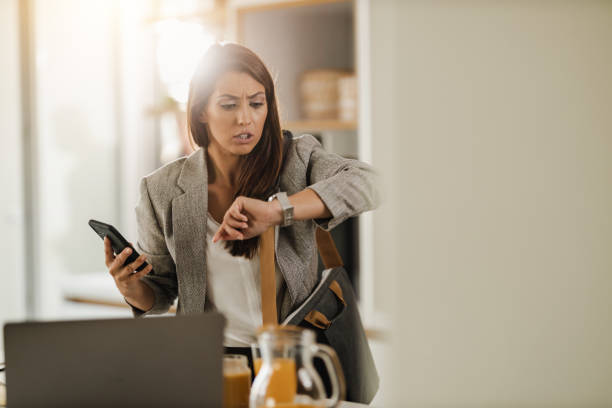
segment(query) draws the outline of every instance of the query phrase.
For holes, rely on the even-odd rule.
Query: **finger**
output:
[[[117,278],[120,280],[126,279],[134,273],[135,273],[138,268],[146,261],[146,256],[142,253],[136,260],[130,263],[123,268],[121,272]]]
[[[225,232],[228,236],[228,239],[242,240],[244,239],[244,235],[239,231],[226,224],[222,226]]]
[[[131,254],[133,250],[129,247],[127,247],[119,254],[115,257],[112,267],[115,269],[121,269],[127,259]]]
[[[110,241],[107,236],[104,239],[105,263],[108,268],[112,263],[114,259],[115,258],[111,247]]]
[[[241,213],[237,211],[232,211],[229,213],[230,217],[229,218],[247,226],[248,226],[248,217]]]
[[[226,224],[227,224],[233,228],[236,229],[248,228],[248,224],[247,223],[240,220],[235,219],[232,215],[226,220]]]
[[[129,275],[129,279],[137,279],[137,280],[151,272],[151,271],[153,268],[151,264],[149,264],[143,270],[133,273],[130,277]]]
[[[223,233],[224,231],[222,227],[220,227],[217,231],[213,237],[213,238],[212,242],[215,243],[221,239],[225,239]]]
[[[245,222],[249,221],[248,220],[247,216],[242,213],[242,207],[239,201],[230,209],[230,213],[234,219]]]
[[[213,244],[220,240],[240,240],[244,239],[244,235],[240,232],[232,228],[224,223],[219,229],[213,238]]]

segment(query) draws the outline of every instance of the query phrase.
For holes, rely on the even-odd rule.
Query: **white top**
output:
[[[231,347],[247,347],[255,341],[256,330],[262,325],[261,289],[260,284],[261,280],[259,260],[258,254],[252,260],[241,256],[233,257],[225,247],[226,241],[212,242],[212,238],[221,225],[208,213],[207,229],[207,245],[206,249],[207,271],[207,301],[210,301],[217,311],[222,312],[227,320],[225,332],[224,346]],[[276,282],[277,296],[280,286],[282,276],[277,266],[276,271]]]

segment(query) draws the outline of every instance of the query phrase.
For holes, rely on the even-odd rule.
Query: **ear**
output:
[[[201,123],[206,124],[208,121],[208,116],[205,111],[202,111],[199,117],[200,124]]]

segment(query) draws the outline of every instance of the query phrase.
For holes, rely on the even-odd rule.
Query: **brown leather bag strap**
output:
[[[275,261],[275,227],[272,226],[260,236],[260,262],[261,284],[262,306],[263,324],[278,324],[276,300]],[[325,268],[330,268],[343,266],[343,263],[330,233],[319,228],[316,228],[316,238],[317,246]],[[331,290],[343,301],[341,288],[336,283],[337,287],[330,287]]]
[[[343,266],[343,262],[341,257],[338,252],[330,232],[324,230],[320,228],[316,228],[316,240],[319,252],[321,256],[324,265],[326,269],[330,268],[339,267]]]
[[[314,326],[321,329],[328,329],[331,325],[331,321],[322,313],[316,310],[312,310],[303,318],[308,322]]]
[[[260,258],[261,287],[262,309],[262,315],[263,325],[278,325],[276,298],[275,265],[274,259],[275,230],[273,225],[260,236],[260,250],[259,254]]]
[[[344,300],[342,288],[336,280],[334,280],[330,283],[329,288],[336,296],[339,301],[345,306],[347,306],[346,301]]]

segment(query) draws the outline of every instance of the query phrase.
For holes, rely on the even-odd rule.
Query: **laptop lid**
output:
[[[6,367],[7,403],[10,408],[51,406],[72,407],[222,407],[222,366],[224,317],[217,313],[206,313],[202,315],[130,319],[10,323],[4,326],[4,336]]]

